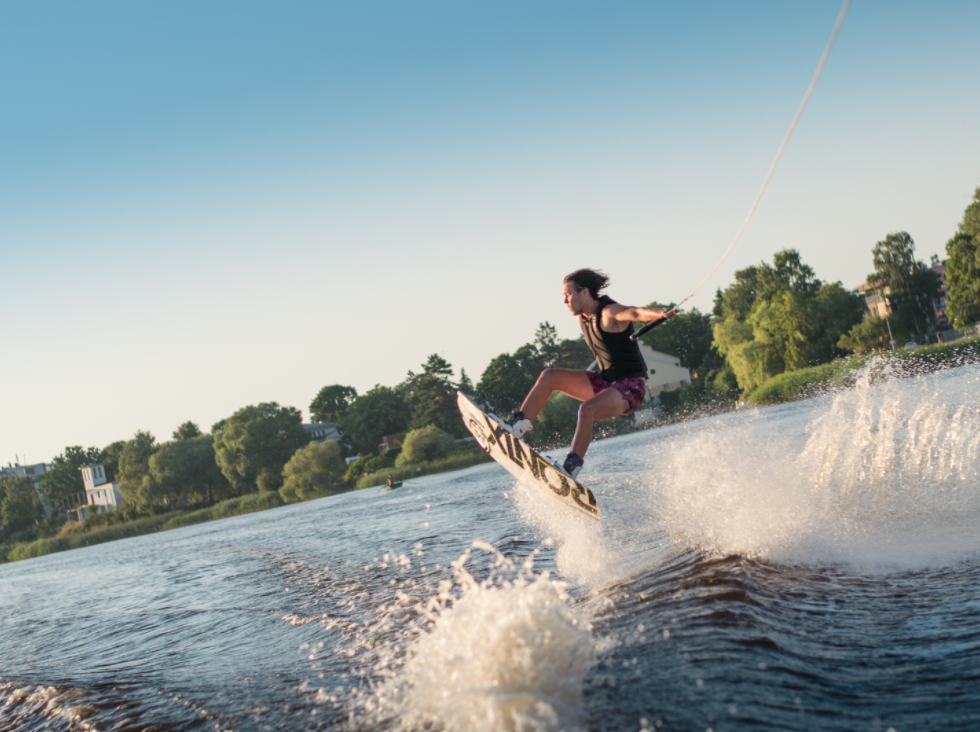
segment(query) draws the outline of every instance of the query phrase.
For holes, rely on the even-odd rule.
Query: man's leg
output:
[[[592,438],[592,430],[594,422],[608,419],[625,414],[628,408],[628,403],[622,394],[615,388],[607,388],[583,402],[579,409],[579,414],[576,430],[571,447],[571,452],[575,454],[580,458],[584,457]]]
[[[594,397],[592,385],[585,371],[581,370],[563,369],[545,369],[539,376],[534,386],[525,399],[520,410],[526,419],[533,420],[541,411],[552,392],[557,391],[584,402]]]

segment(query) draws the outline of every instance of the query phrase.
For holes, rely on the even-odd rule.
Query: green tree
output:
[[[477,387],[477,400],[488,406],[488,410],[505,416],[512,410],[517,409],[534,383],[529,377],[518,359],[506,352],[492,359],[484,371]]]
[[[118,470],[119,460],[126,443],[123,439],[112,443],[102,450],[98,461],[104,464],[106,479],[110,482],[114,482],[118,480]]]
[[[544,368],[556,368],[585,369],[594,359],[582,338],[558,341],[556,329],[548,321],[540,324],[535,334],[535,340],[520,347],[512,354],[504,353],[493,359],[485,369],[475,391],[477,401],[487,405],[490,411],[506,416],[510,411],[518,408]]]
[[[192,421],[184,421],[172,434],[174,440],[184,440],[193,439],[201,436],[202,434],[198,425]]]
[[[444,457],[450,453],[455,446],[455,441],[452,436],[433,425],[428,425],[419,429],[410,431],[406,436],[402,446],[402,450],[396,461],[397,467],[410,466]]]
[[[394,467],[401,452],[401,448],[397,446],[379,454],[367,454],[361,455],[348,466],[343,477],[343,481],[355,481],[363,475]]]
[[[281,484],[283,467],[297,450],[309,443],[308,432],[303,428],[300,410],[293,407],[281,407],[274,402],[244,407],[225,420],[223,426],[214,435],[214,449],[218,466],[235,491],[239,495],[257,490],[262,491],[278,490]]]
[[[20,531],[34,525],[39,519],[43,518],[43,508],[36,492],[33,479],[29,477],[14,476],[2,479],[4,496],[0,508],[5,531],[15,532]]]
[[[947,312],[951,315],[954,327],[965,329],[980,321],[980,188],[976,188],[973,200],[965,210],[963,219],[956,234],[947,242],[946,280],[948,295]]]
[[[712,325],[713,343],[737,380],[739,388],[748,392],[771,377],[785,371],[825,362],[843,353],[838,345],[841,337],[862,320],[863,303],[860,297],[849,292],[839,283],[821,283],[795,250],[785,250],[776,254],[772,266],[765,263],[736,273],[736,283],[716,296],[715,307],[716,320]],[[723,389],[730,378],[727,374],[719,387]]]
[[[465,369],[461,368],[460,377],[459,381],[456,386],[457,390],[469,395],[472,395],[474,391],[474,386],[466,372]]]
[[[132,439],[126,442],[119,456],[118,479],[130,490],[136,490],[142,485],[143,479],[149,471],[149,460],[157,447],[154,436],[150,432],[138,430]]]
[[[288,503],[305,500],[330,493],[330,488],[341,480],[347,467],[342,457],[339,445],[334,440],[326,440],[322,442],[312,442],[306,446],[297,450],[286,464],[283,471],[283,484],[279,491],[284,501]]]
[[[558,337],[556,328],[549,322],[546,321],[540,324],[535,334],[534,345],[541,362],[541,368],[547,368],[556,367],[562,356],[562,344]]]
[[[330,385],[323,387],[311,403],[309,408],[312,421],[327,423],[338,423],[357,396],[357,392],[354,387],[341,385]]]
[[[401,391],[386,386],[376,385],[372,390],[356,398],[341,419],[339,426],[352,440],[357,453],[375,453],[382,437],[405,432],[412,414],[410,402]]]
[[[888,289],[888,300],[894,317],[902,322],[909,332],[922,334],[936,328],[936,318],[933,304],[939,297],[939,281],[937,275],[923,263],[915,259],[914,241],[907,232],[892,233],[874,246],[873,254],[874,273],[867,277],[869,283],[884,282]]]
[[[423,366],[423,374],[440,378],[447,382],[451,380],[453,373],[452,365],[444,358],[438,354],[431,354]]]
[[[217,464],[213,444],[215,438],[209,434],[195,437],[180,439],[160,445],[149,459],[149,468],[137,492],[139,505],[145,509],[156,506],[177,507],[183,495],[190,503],[209,502],[230,495],[230,486]]]
[[[787,290],[806,299],[813,297],[822,284],[815,278],[813,270],[802,262],[799,252],[792,248],[775,253],[772,267],[764,262],[757,266],[752,266],[735,273],[735,283],[724,291],[718,290],[715,297],[714,314],[720,318],[733,317],[740,321],[746,320],[757,299],[770,300],[779,292]]]
[[[839,339],[839,347],[844,350],[862,353],[879,348],[890,349],[890,339],[889,326],[885,319],[878,317],[869,317],[862,322],[855,326],[846,334]],[[902,330],[898,330],[901,326],[897,322],[892,334],[899,342],[907,339],[907,334]]]
[[[840,337],[862,322],[867,314],[864,298],[844,287],[840,282],[823,284],[815,295],[813,302],[817,327],[813,337],[813,363],[822,363],[838,357],[847,355],[847,349],[842,349],[839,345]]]
[[[565,339],[560,343],[561,353],[558,361],[554,365],[559,368],[580,369],[584,370],[592,363],[594,357],[582,337],[572,339]]]
[[[460,438],[466,433],[456,405],[456,388],[452,381],[452,365],[438,354],[432,354],[423,366],[423,372],[417,376],[410,371],[408,377],[400,388],[407,397],[412,407],[412,414],[408,428],[416,429],[429,425],[434,425],[440,429]]]
[[[540,449],[547,449],[569,444],[576,429],[580,402],[563,394],[553,393],[533,423],[533,430],[525,436],[524,440]]]
[[[39,487],[41,497],[48,506],[56,508],[61,508],[63,497],[84,491],[84,485],[81,473],[81,468],[101,461],[102,451],[92,447],[84,450],[81,446],[70,446],[65,448],[64,453],[52,459],[48,471],[41,480]]]

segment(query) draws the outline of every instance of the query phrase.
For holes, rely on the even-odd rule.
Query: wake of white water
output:
[[[465,568],[471,557],[470,549],[453,563],[454,581],[442,580],[437,593],[424,602],[403,594],[397,605],[412,605],[411,627],[406,629],[404,620],[399,634],[408,647],[387,643],[375,663],[376,675],[390,677],[359,702],[367,717],[385,727],[394,723],[397,729],[487,730],[573,730],[582,728],[583,684],[596,652],[590,625],[572,610],[565,583],[551,579],[548,572],[535,573],[533,552],[519,567],[490,545],[477,540],[472,548],[488,553],[492,564],[479,581]],[[386,614],[402,612],[395,605]]]
[[[875,362],[862,373],[855,388],[807,402],[667,427],[653,441],[647,433],[595,444],[589,464],[604,518],[593,524],[559,507],[547,495],[515,483],[507,492],[523,521],[533,526],[543,547],[554,547],[556,569],[577,585],[576,594],[595,592],[587,604],[574,603],[565,584],[533,571],[533,553],[520,569],[491,546],[476,542],[474,547],[489,552],[493,565],[479,582],[465,568],[470,551],[454,563],[454,581],[400,602],[414,607],[412,629],[386,645],[375,672],[390,677],[357,705],[383,728],[463,730],[571,730],[585,727],[583,689],[594,660],[625,641],[617,636],[596,637],[590,622],[615,604],[606,591],[630,575],[692,550],[714,558],[735,555],[786,564],[823,565],[838,563],[877,572],[949,564],[980,551],[980,454],[980,369],[973,367],[911,379],[890,379]]]
[[[713,423],[700,430],[692,423],[685,440],[674,440],[664,456],[664,467],[651,486],[651,508],[660,511],[675,542],[716,555],[735,554],[787,563],[846,563],[888,569],[947,564],[980,551],[980,371],[974,366],[931,375],[889,380],[881,362],[868,365],[854,388],[814,400],[810,408],[779,407]]]

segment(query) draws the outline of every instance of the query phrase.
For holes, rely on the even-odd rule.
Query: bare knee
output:
[[[579,419],[588,419],[594,421],[596,412],[596,406],[590,402],[592,400],[588,400],[581,403],[578,410]]]
[[[554,383],[559,378],[561,371],[560,369],[548,368],[541,372],[538,378],[537,383],[541,385],[549,385]]]

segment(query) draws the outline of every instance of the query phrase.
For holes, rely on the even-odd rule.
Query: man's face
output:
[[[576,291],[574,284],[571,281],[563,283],[563,288],[564,302],[574,316],[578,316],[586,313],[586,305],[591,299],[588,290],[584,289],[580,292]]]

